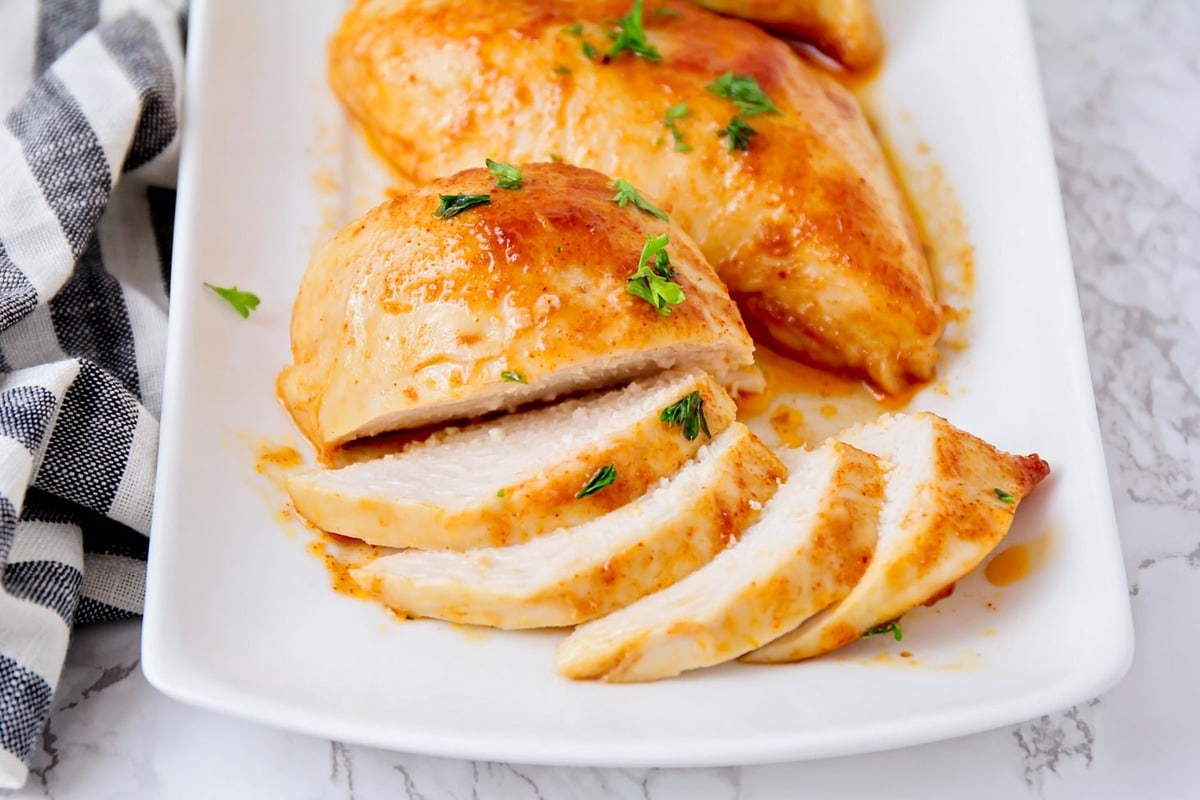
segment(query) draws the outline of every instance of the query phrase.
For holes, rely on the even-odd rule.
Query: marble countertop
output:
[[[690,800],[791,797],[1051,798],[1200,797],[1200,773],[1194,768],[1194,742],[1200,739],[1200,645],[1191,633],[1200,628],[1200,205],[1200,17],[1192,0],[1037,0],[1033,16],[1089,347],[1094,385],[1129,580],[1138,649],[1130,675],[1105,697],[1011,728],[926,746],[866,756],[762,767],[692,770],[609,770],[511,766],[396,754],[287,733],[186,707],[152,690],[139,670],[139,626],[126,623],[82,630],[76,635],[29,784],[13,798],[203,797],[420,798],[686,798]]]

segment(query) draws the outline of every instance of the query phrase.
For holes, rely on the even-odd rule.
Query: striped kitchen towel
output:
[[[47,719],[72,625],[135,616],[141,611],[161,397],[184,37],[182,0],[10,0],[0,3],[0,257],[0,788],[20,787],[27,775],[27,763]]]

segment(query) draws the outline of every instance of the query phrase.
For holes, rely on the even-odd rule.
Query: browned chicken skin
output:
[[[481,167],[454,174],[381,204],[338,234],[315,254],[305,274],[293,308],[291,335],[293,362],[280,373],[277,391],[299,427],[323,455],[353,439],[483,414],[590,389],[606,387],[675,367],[709,372],[726,384],[738,383],[753,362],[753,344],[729,295],[697,247],[679,227],[630,206],[617,206],[608,177],[570,164],[522,164],[523,182],[519,190],[496,189],[494,176]],[[669,261],[685,299],[664,315],[627,289],[649,235],[669,234]],[[437,217],[440,196],[488,195],[490,202],[449,218]]]
[[[864,374],[881,389],[894,393],[934,373],[943,318],[913,222],[854,96],[803,60],[786,45],[751,25],[681,3],[663,2],[674,14],[645,13],[646,37],[662,56],[657,62],[625,52],[606,59],[614,21],[630,10],[629,0],[576,1],[520,0],[500,4],[443,0],[368,0],[353,7],[330,42],[331,83],[380,151],[401,173],[421,182],[496,158],[515,163],[559,158],[629,180],[662,205],[693,236],[752,322],[778,342],[816,365]],[[724,72],[753,76],[779,111],[744,118],[757,132],[746,151],[732,151],[719,133],[739,111],[732,102],[705,89]],[[667,109],[687,102],[687,115],[676,120],[686,153],[663,122]],[[599,53],[594,61],[585,55],[585,42]]]

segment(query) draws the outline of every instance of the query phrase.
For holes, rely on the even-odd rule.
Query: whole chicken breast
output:
[[[314,256],[302,281],[293,309],[291,332],[293,362],[279,375],[278,393],[300,428],[322,453],[359,437],[473,416],[574,392],[614,385],[674,367],[708,371],[724,384],[738,382],[753,365],[753,345],[729,293],[683,229],[634,207],[615,204],[612,178],[567,164],[523,164],[520,189],[496,188],[496,177],[484,168],[466,170],[416,189],[379,206],[341,232]],[[683,301],[660,309],[628,290],[650,236],[669,238],[665,253]],[[444,196],[486,196],[490,201],[448,217],[436,215]]]
[[[481,163],[487,157],[514,162],[560,159],[631,181],[693,236],[748,318],[779,344],[815,365],[864,374],[881,389],[894,393],[933,375],[944,321],[916,229],[878,144],[853,94],[756,26],[677,1],[655,4],[642,14],[645,42],[659,60],[630,52],[609,53],[635,26],[627,16],[631,0],[515,0],[503,3],[441,0],[361,0],[345,15],[329,46],[331,85],[382,155],[407,177],[421,182]],[[753,78],[775,110],[753,104],[741,90],[709,91],[726,74],[725,87]]]

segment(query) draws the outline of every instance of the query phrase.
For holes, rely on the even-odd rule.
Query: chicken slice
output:
[[[658,62],[624,50],[608,58],[615,21],[631,11],[631,0],[513,0],[501,4],[476,0],[369,0],[353,5],[329,43],[330,79],[336,93],[386,158],[407,178],[420,182],[482,163],[486,156],[515,163],[561,159],[630,181],[693,236],[750,321],[781,345],[816,365],[864,374],[890,394],[933,375],[944,321],[915,225],[855,96],[773,37],[750,24],[678,2],[649,3],[643,15],[646,42],[660,56]],[[743,77],[753,78],[779,113],[754,103]],[[735,118],[757,132],[747,141],[728,132]],[[728,72],[726,89],[709,90]],[[676,13],[655,13],[660,5]]]
[[[786,633],[816,612],[847,595],[868,566],[876,539],[876,528],[883,495],[882,472],[874,457],[845,444],[831,441],[815,451],[795,450],[781,455],[790,476],[764,509],[758,521],[745,530],[736,544],[718,554],[711,562],[677,583],[577,629],[558,649],[557,670],[575,679],[596,678],[618,682],[655,680],[734,659]]]
[[[938,594],[976,567],[1007,533],[1019,503],[1049,472],[1048,464],[1036,455],[1020,456],[1006,454],[929,412],[910,415],[884,416],[879,421],[842,432],[837,439],[874,454],[890,466],[885,478],[885,497],[879,523],[879,540],[869,568],[848,596],[775,641],[743,657],[743,661],[764,662],[794,661],[814,657],[851,643],[873,627],[895,619]]]
[[[568,393],[611,386],[674,367],[709,371],[723,383],[736,382],[753,363],[753,345],[730,295],[684,230],[634,207],[615,204],[611,179],[590,170],[553,163],[522,165],[521,189],[496,188],[496,176],[482,168],[466,170],[384,203],[341,232],[315,255],[302,281],[292,314],[291,338],[294,362],[278,378],[279,393],[298,425],[322,453],[359,437],[478,415]],[[650,236],[668,236],[662,270],[683,296],[660,308],[628,290]],[[438,217],[439,196],[487,196],[491,201],[447,217]]]
[[[463,550],[517,543],[557,529],[581,524],[635,499],[662,478],[673,474],[708,441],[732,424],[737,408],[722,388],[707,374],[672,371],[619,389],[437,434],[398,453],[332,470],[316,470],[292,476],[286,485],[298,512],[321,529],[388,547]],[[597,471],[611,463],[619,476],[608,488],[577,500],[575,496]],[[688,405],[695,413],[680,426],[663,420],[664,411]]]
[[[775,491],[786,470],[777,457],[744,426],[735,422],[668,481],[643,497],[593,521],[518,545],[465,552],[409,551],[387,556],[351,573],[362,587],[400,613],[510,629],[572,625],[607,613],[677,581],[704,564],[735,539]]]
[[[761,23],[779,32],[808,42],[849,69],[866,69],[874,65],[883,53],[883,37],[870,0],[698,0],[699,4],[715,11]]]

